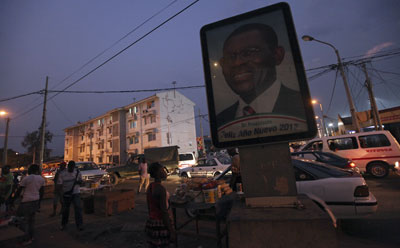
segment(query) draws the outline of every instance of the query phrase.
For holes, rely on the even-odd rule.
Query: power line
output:
[[[62,93],[91,74],[97,70],[101,67],[106,64],[137,43],[170,21],[174,18],[188,9],[195,4],[201,0],[196,0],[172,16],[167,19],[163,22],[155,27],[145,34],[127,46],[99,65],[81,77],[70,84],[61,91],[54,95],[48,100],[50,100]],[[17,116],[15,119],[31,111],[41,105],[42,104],[38,105],[37,105],[29,110]]]
[[[27,96],[35,94],[43,94],[43,90],[39,90],[41,91],[37,91],[25,94],[12,97],[3,99],[0,99],[0,102],[3,102],[16,99]]]
[[[93,61],[102,55],[113,47],[127,37],[140,28],[155,17],[161,13],[168,8],[178,0],[174,0],[166,6],[148,18],[144,21],[115,42],[107,48],[105,49],[97,55],[88,61],[83,65],[79,68],[69,75],[59,83],[55,86],[51,89],[55,88],[67,80],[75,74],[81,70]]]
[[[148,92],[154,92],[161,91],[176,90],[181,89],[179,90],[192,89],[199,88],[203,88],[206,86],[204,85],[197,85],[195,86],[176,87],[170,88],[160,88],[152,89],[132,90],[122,90],[114,91],[116,90],[106,91],[62,91],[52,90],[48,92],[51,93],[71,93],[84,94],[93,93],[97,94],[114,93],[129,93]]]

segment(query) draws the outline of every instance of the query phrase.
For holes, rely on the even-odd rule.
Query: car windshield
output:
[[[187,154],[179,154],[179,161],[182,161],[193,160],[193,154],[189,153]]]
[[[76,163],[76,168],[77,168],[82,171],[88,170],[92,170],[99,169],[99,167],[94,163]]]

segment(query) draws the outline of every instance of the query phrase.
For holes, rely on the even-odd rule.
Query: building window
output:
[[[147,117],[142,118],[144,119],[144,124],[147,125]]]
[[[129,137],[129,144],[133,144],[133,137]]]
[[[101,126],[101,120],[99,118],[98,122],[98,126]]]
[[[132,108],[129,108],[129,114],[132,114]]]
[[[154,99],[153,101],[147,102],[147,109],[149,109],[155,106],[155,104]]]
[[[138,136],[134,136],[134,142],[135,144],[139,143],[139,137]]]
[[[82,134],[81,138],[82,142],[84,140],[84,136]]]
[[[153,123],[157,122],[156,121],[156,116],[154,115],[153,114],[150,118],[150,122]]]
[[[94,125],[94,123],[92,121],[89,126],[92,128]]]
[[[136,106],[133,107],[133,112],[136,113],[138,112],[138,107]]]
[[[111,141],[109,141],[109,147],[112,148],[112,146],[113,142]]]
[[[149,133],[148,136],[148,140],[149,142],[152,141],[156,140],[156,134],[154,133]]]
[[[130,129],[138,127],[137,126],[137,121],[129,121],[129,125]]]
[[[102,163],[103,162],[103,158],[102,157],[98,157],[98,163]]]
[[[112,128],[110,126],[108,129],[108,133],[111,134],[112,132]]]
[[[66,139],[66,145],[70,144],[69,143],[69,139]]]

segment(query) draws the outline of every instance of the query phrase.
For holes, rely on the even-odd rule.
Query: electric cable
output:
[[[143,39],[170,21],[174,18],[182,13],[201,0],[195,0],[187,6],[170,17],[142,36],[118,52],[102,63],[94,68],[84,75],[70,84],[61,91],[54,95],[48,100],[50,100],[67,90],[67,89],[71,87],[85,78],[97,70],[101,67],[109,62]],[[14,119],[18,118],[23,115],[31,111],[36,108],[43,104],[37,105],[34,107],[29,109],[29,111],[25,111],[25,112],[15,117]]]

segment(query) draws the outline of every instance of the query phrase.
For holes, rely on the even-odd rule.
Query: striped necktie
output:
[[[252,115],[256,113],[256,111],[250,106],[245,106],[243,109],[243,115],[246,116]]]

